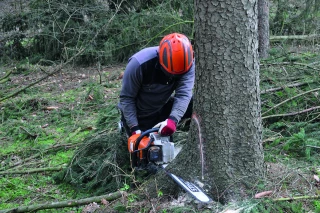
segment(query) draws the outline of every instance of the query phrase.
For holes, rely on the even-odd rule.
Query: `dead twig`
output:
[[[280,36],[270,36],[270,41],[274,41],[289,40],[307,40],[316,39],[320,37],[320,35],[316,34],[312,34],[308,35],[296,35]]]
[[[310,93],[320,90],[320,88],[316,88],[311,90],[310,90],[297,95],[285,100],[278,104],[277,104],[265,112],[261,114],[264,115],[274,109],[287,102],[292,100],[296,98],[307,94]]]
[[[102,202],[103,199],[107,201],[112,201],[117,199],[121,197],[123,193],[124,192],[117,191],[119,192],[116,192],[104,195],[87,198],[76,200],[70,200],[58,202],[46,203],[34,205],[17,207],[17,208],[8,209],[0,210],[0,213],[13,213],[29,212],[41,210],[46,209],[53,209],[78,206],[84,205],[95,202],[98,203]]]
[[[20,125],[20,129],[21,129],[25,132],[26,132],[28,136],[34,139],[38,137],[38,135],[37,134],[33,134],[31,133],[25,128],[21,126]]]
[[[320,149],[320,147],[316,146],[308,145],[305,146],[308,147],[313,148]]]
[[[274,201],[290,201],[294,200],[309,199],[319,199],[320,197],[320,195],[316,195],[318,196],[300,196],[294,197],[282,198],[278,198],[272,200]]]
[[[12,72],[12,70],[11,70],[7,72],[4,76],[0,77],[0,81],[7,79],[8,79],[9,76]]]
[[[283,138],[283,136],[279,136],[277,137],[273,137],[265,139],[261,142],[264,144],[265,143],[272,142],[278,139]]]
[[[0,175],[5,175],[22,174],[29,174],[33,173],[48,172],[59,171],[65,168],[63,167],[48,167],[46,168],[38,168],[27,170],[16,170],[6,171],[2,171],[1,170]]]
[[[307,82],[297,83],[286,85],[279,87],[273,88],[262,90],[260,94],[264,94],[272,92],[275,92],[280,90],[284,90],[286,88],[298,87],[308,84],[315,82],[313,81],[309,81]]]
[[[284,114],[278,114],[266,116],[262,117],[262,119],[265,119],[277,117],[283,117],[294,116],[296,115],[305,113],[311,111],[315,110],[320,108],[320,106],[315,106],[317,107],[312,107],[301,111],[295,112]]]
[[[0,80],[0,84],[2,84],[10,80],[8,79],[10,78],[4,78]]]

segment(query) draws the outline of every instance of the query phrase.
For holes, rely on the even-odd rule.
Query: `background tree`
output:
[[[259,54],[260,58],[266,58],[268,57],[269,43],[269,1],[267,0],[258,0],[258,21],[259,41]]]
[[[313,34],[318,32],[319,26],[319,17],[318,13],[320,9],[320,4],[318,0],[289,1],[283,0],[277,0],[272,2],[273,6],[273,10],[275,10],[275,14],[270,17],[270,28],[273,35],[294,35]]]
[[[175,161],[184,171],[179,170],[182,176],[190,176],[186,179],[197,179],[210,186],[209,191],[214,198],[224,202],[238,199],[247,195],[247,190],[259,181],[263,173],[263,152],[261,140],[261,129],[260,106],[258,44],[257,23],[258,25],[257,1],[248,0],[236,1],[232,0],[218,1],[195,0],[195,32],[196,84],[194,94],[194,114],[188,141],[184,149]]]
[[[30,64],[36,64],[40,60],[45,61],[49,60],[53,61],[66,60],[74,55],[81,46],[88,44],[95,32],[100,31],[99,35],[94,42],[90,42],[89,47],[74,62],[78,64],[92,64],[96,62],[103,64],[127,61],[128,58],[137,51],[146,46],[157,45],[162,35],[173,31],[176,31],[187,34],[192,34],[193,25],[192,21],[193,17],[193,7],[192,0],[154,1],[144,1],[140,0],[124,1],[119,0],[115,1],[87,0],[76,1],[74,0],[66,0],[62,2],[58,0],[48,1],[30,0],[25,8],[23,12],[19,10],[13,13],[11,7],[0,13],[0,59],[10,61],[11,59],[20,60],[28,57]],[[121,9],[107,28],[101,28],[112,16],[117,9]]]

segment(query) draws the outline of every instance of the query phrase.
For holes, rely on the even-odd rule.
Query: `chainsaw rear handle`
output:
[[[134,152],[139,151],[141,150],[138,150],[139,144],[141,140],[143,137],[148,135],[153,132],[158,132],[160,128],[154,128],[147,130],[143,132],[142,133],[137,139],[135,145]]]

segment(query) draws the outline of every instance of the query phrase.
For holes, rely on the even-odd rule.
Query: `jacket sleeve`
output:
[[[140,68],[140,64],[138,62],[135,58],[130,58],[128,63],[124,72],[122,83],[122,88],[120,94],[120,102],[119,106],[129,127],[131,128],[138,125],[137,113],[136,106],[136,98],[142,84],[142,73]]]
[[[176,118],[175,119],[178,123],[185,113],[192,97],[192,91],[194,86],[195,76],[195,62],[193,62],[193,64],[189,71],[180,78],[177,84],[177,86],[175,90],[173,106],[170,115],[170,117]]]

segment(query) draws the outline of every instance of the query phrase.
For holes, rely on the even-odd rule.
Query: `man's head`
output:
[[[159,47],[159,61],[163,71],[164,71],[171,75],[177,76],[185,73],[189,70],[192,65],[193,61],[193,51],[191,43],[185,35],[177,33],[173,33],[164,37],[161,41]]]

